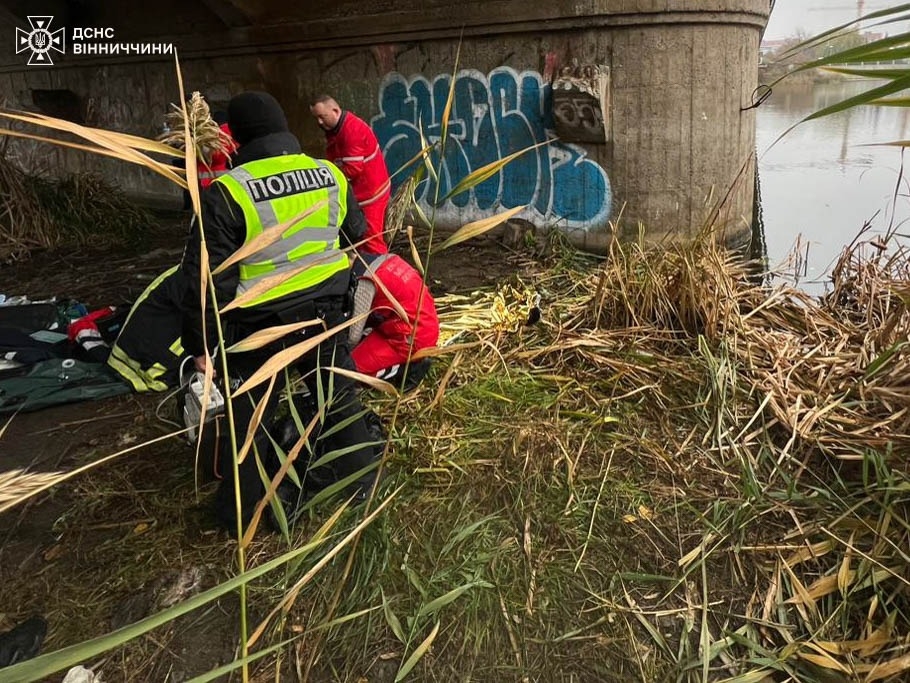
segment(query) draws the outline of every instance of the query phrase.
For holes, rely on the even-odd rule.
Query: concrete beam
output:
[[[231,0],[201,0],[201,3],[210,11],[217,16],[224,25],[229,28],[241,28],[249,26],[254,23],[248,14]]]
[[[375,4],[365,3],[361,12],[345,14],[329,9],[320,17],[305,16],[296,6],[279,22],[270,21],[265,0],[197,0],[226,26],[225,31],[191,35],[177,33],[155,35],[155,42],[173,42],[179,50],[182,59],[204,59],[231,55],[268,54],[419,41],[456,39],[462,34],[466,37],[496,36],[519,33],[538,34],[544,26],[547,32],[623,28],[677,24],[737,24],[763,29],[768,17],[768,0],[551,0],[546,3],[525,3],[521,14],[514,11],[518,0],[462,0],[454,20],[452,4],[434,0],[425,6],[421,0],[398,0],[397,12],[384,12]],[[70,58],[59,67],[80,66],[102,61],[106,64],[151,61],[147,55],[115,58]],[[0,56],[0,73],[20,69],[16,61],[5,63]]]
[[[427,10],[418,15],[404,12],[391,16],[358,16],[285,23],[277,25],[254,25],[233,29],[222,35],[184,41],[177,35],[172,39],[180,48],[182,56],[189,59],[228,55],[261,54],[347,47],[359,47],[385,43],[455,39],[460,36],[477,37],[524,33],[537,34],[545,25],[547,32],[638,27],[677,24],[738,24],[761,29],[767,22],[767,13],[746,11],[727,12],[690,10],[647,13],[620,13],[559,16],[554,17],[552,8],[544,9],[531,6],[521,17],[503,16],[504,8],[495,21],[474,16],[458,24]],[[496,0],[504,7],[515,0]]]

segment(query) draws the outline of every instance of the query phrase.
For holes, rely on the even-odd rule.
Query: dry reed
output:
[[[0,513],[15,506],[24,498],[28,497],[37,491],[45,489],[64,478],[63,472],[30,472],[20,469],[14,469],[4,472],[0,472]]]
[[[910,336],[908,251],[900,245],[858,241],[845,250],[832,273],[830,293],[818,300],[787,284],[770,289],[754,283],[749,267],[705,238],[689,245],[615,244],[608,260],[598,270],[558,264],[542,273],[528,261],[522,279],[497,291],[439,298],[443,346],[454,357],[427,409],[417,408],[411,420],[432,422],[406,438],[431,451],[428,472],[448,462],[463,468],[476,440],[483,453],[503,442],[510,453],[572,451],[573,417],[616,426],[625,462],[650,463],[671,475],[668,483],[651,482],[650,494],[659,500],[661,489],[707,507],[708,528],[686,532],[655,522],[647,504],[624,516],[628,523],[649,522],[656,533],[648,540],[666,561],[677,562],[682,577],[666,576],[676,587],[659,600],[648,590],[632,605],[605,595],[603,603],[645,627],[651,641],[680,680],[701,680],[702,666],[714,676],[744,674],[749,681],[778,670],[805,681],[825,680],[825,671],[838,671],[850,680],[896,680],[910,670],[910,633],[906,629],[910,518],[907,507],[906,449],[910,442]],[[709,564],[738,585],[754,584],[754,595],[739,595],[743,617],[715,616],[713,605],[723,605],[737,589],[720,581],[704,582],[704,596],[692,595],[685,578]],[[606,476],[593,437],[571,462],[571,476],[601,479]],[[653,613],[704,613],[676,635],[678,647],[661,634],[676,628],[653,618]],[[482,461],[501,477],[517,465],[525,478],[546,462],[512,464],[506,454]],[[673,560],[660,539],[679,535],[680,546],[694,542],[695,549]],[[517,422],[495,417],[503,401],[529,411]],[[532,328],[523,324],[542,293],[543,323]],[[728,544],[747,546],[758,562],[750,567]],[[478,439],[473,416],[500,426]],[[452,396],[466,393],[476,402],[457,411]],[[703,640],[687,645],[690,634]]]
[[[899,456],[908,434],[899,414],[906,410],[907,254],[857,243],[843,254],[829,296],[819,301],[785,285],[769,291],[752,283],[747,269],[710,242],[660,248],[616,244],[609,260],[597,266],[557,252],[545,269],[528,259],[517,265],[522,275],[497,291],[438,298],[443,343],[438,381],[405,398],[390,470],[406,487],[370,536],[368,551],[358,553],[338,614],[356,614],[371,606],[380,615],[334,625],[322,655],[324,678],[360,676],[373,661],[390,661],[400,668],[430,633],[436,638],[413,672],[438,679],[574,675],[577,680],[712,680],[731,675],[824,682],[826,669],[849,680],[900,680],[907,655],[907,485]],[[330,564],[290,614],[308,630],[324,627],[323,607],[338,588],[340,567]],[[374,399],[381,413],[393,398]]]
[[[3,156],[0,156],[0,223],[3,244],[0,248],[0,261],[25,255],[30,249],[50,246],[57,241],[51,217],[46,209],[42,205],[34,184],[29,182],[29,177]]]
[[[151,222],[149,214],[134,203],[120,190],[110,185],[98,175],[87,173],[70,175],[61,179],[53,180],[26,174],[13,163],[0,156],[0,233],[3,243],[0,247],[0,260],[25,257],[31,250],[56,248],[66,245],[78,246],[94,241],[114,242],[128,239],[141,240]]]
[[[158,140],[176,149],[185,150],[186,146],[184,119],[188,119],[191,137],[195,144],[196,157],[201,160],[210,161],[215,151],[228,156],[233,149],[233,142],[212,118],[209,106],[199,92],[193,92],[186,105],[186,115],[183,108],[172,103],[172,110],[164,117],[169,130],[158,136]]]

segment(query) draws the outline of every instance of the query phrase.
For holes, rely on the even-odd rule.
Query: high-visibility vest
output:
[[[217,178],[227,173],[229,169],[211,170],[211,167],[200,164],[197,171],[197,177],[200,185],[204,190]]]
[[[278,156],[246,163],[219,177],[215,182],[223,185],[243,212],[246,225],[246,244],[267,230],[293,220],[322,202],[322,206],[284,230],[279,238],[239,261],[239,281],[235,296],[240,296],[262,281],[273,278],[273,283],[265,292],[241,305],[245,309],[317,286],[338,273],[349,269],[348,257],[340,248],[339,235],[340,227],[346,217],[348,184],[340,170],[329,162],[315,159],[303,154]]]

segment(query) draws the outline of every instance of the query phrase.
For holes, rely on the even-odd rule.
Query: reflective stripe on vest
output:
[[[247,229],[246,242],[253,240],[265,230],[291,221],[324,200],[328,203],[285,230],[281,238],[243,259],[239,264],[240,278],[236,292],[237,297],[264,280],[274,278],[275,282],[271,288],[242,307],[250,307],[316,286],[349,267],[348,259],[339,244],[339,230],[346,214],[348,185],[341,172],[333,165],[301,154],[276,157],[250,162],[232,170],[215,181],[224,185],[243,211]]]

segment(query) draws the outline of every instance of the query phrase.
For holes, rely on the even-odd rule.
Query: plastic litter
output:
[[[79,665],[70,669],[61,683],[101,683],[100,676],[97,676],[93,671],[82,666]]]

